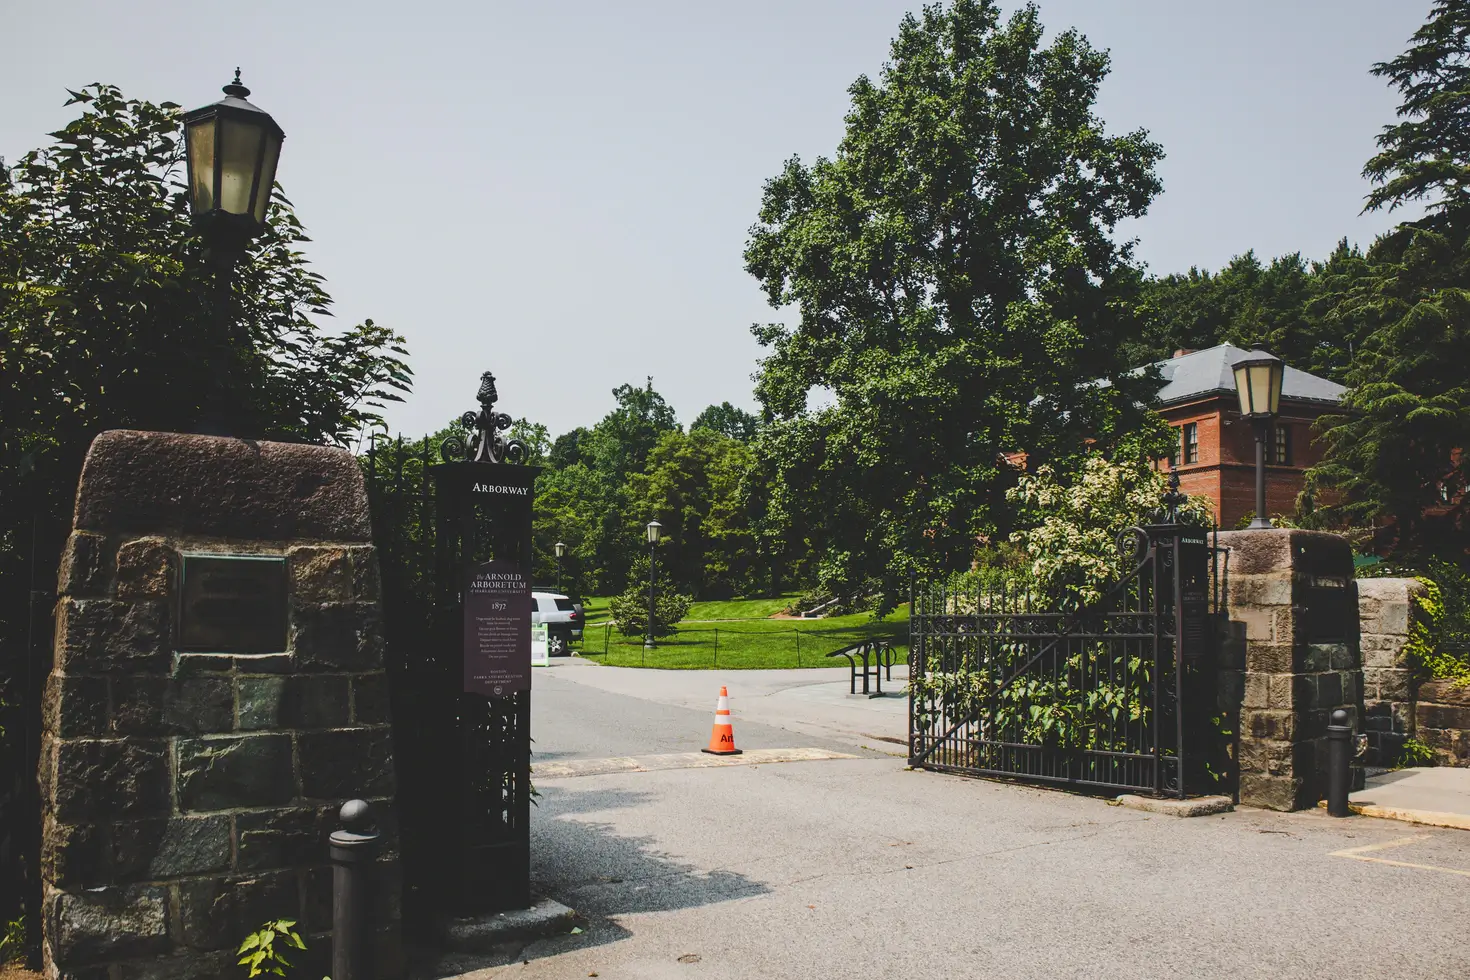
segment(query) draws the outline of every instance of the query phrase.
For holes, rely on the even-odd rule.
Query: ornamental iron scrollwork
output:
[[[440,442],[440,456],[446,462],[462,461],[523,464],[529,455],[528,447],[520,440],[507,437],[501,434],[512,426],[513,420],[508,414],[494,412],[494,406],[498,395],[493,374],[487,371],[482,374],[477,399],[481,407],[479,412],[465,412],[460,419],[461,424],[471,430],[470,442],[457,435],[453,435]]]
[[[1119,532],[1116,541],[1123,566],[1125,571],[1136,572],[1139,565],[1146,560],[1149,546],[1149,535],[1144,529],[1136,526],[1130,526]]]

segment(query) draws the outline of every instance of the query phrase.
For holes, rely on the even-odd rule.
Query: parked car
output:
[[[532,592],[533,601],[532,624],[545,624],[548,628],[548,651],[551,657],[570,654],[570,643],[582,635],[583,615],[570,598],[562,594],[546,592]]]

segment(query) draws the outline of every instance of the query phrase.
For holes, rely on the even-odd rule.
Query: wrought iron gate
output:
[[[427,438],[418,442],[374,441],[364,459],[382,580],[388,673],[390,677],[398,789],[397,802],[405,881],[404,924],[425,931],[442,917],[529,906],[530,692],[488,697],[463,692],[461,587],[466,567],[494,556],[530,564],[530,488],[512,513],[500,499],[470,493],[477,476],[530,468],[483,460],[440,462],[451,455]]]
[[[1096,603],[1072,611],[1042,604],[1027,585],[965,590],[945,584],[912,587],[909,756],[914,767],[1182,797],[1209,782],[1203,769],[1213,754],[1209,721],[1213,682],[1211,549],[1203,530],[1175,524],[1130,529],[1121,537],[1126,566],[1118,582]]]

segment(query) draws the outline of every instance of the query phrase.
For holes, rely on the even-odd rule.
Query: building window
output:
[[[1271,462],[1276,465],[1291,465],[1292,461],[1290,431],[1290,427],[1286,425],[1275,425],[1271,449]]]
[[[1176,430],[1176,435],[1170,455],[1169,459],[1170,469],[1177,469],[1181,464],[1181,450],[1182,426]]]
[[[1182,428],[1183,454],[1183,462],[1187,464],[1199,463],[1198,423],[1187,423]]]

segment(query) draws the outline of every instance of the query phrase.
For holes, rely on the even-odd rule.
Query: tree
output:
[[[652,386],[652,379],[648,378],[644,388],[626,384],[619,386],[611,391],[617,403],[616,408],[601,420],[586,439],[578,444],[583,456],[598,470],[620,481],[630,473],[641,471],[658,440],[665,433],[679,428],[674,410]]]
[[[743,442],[749,442],[755,437],[760,421],[752,414],[726,401],[718,405],[710,405],[690,424],[691,432],[696,429],[708,429]]]
[[[1369,330],[1346,378],[1351,388],[1342,413],[1324,420],[1324,461],[1310,473],[1309,489],[1334,488],[1339,497],[1323,499],[1322,511],[1345,522],[1388,521],[1401,555],[1465,555],[1464,520],[1470,474],[1464,452],[1470,445],[1470,379],[1463,366],[1470,361],[1470,1],[1439,0],[1403,55],[1372,69],[1400,92],[1399,122],[1384,127],[1377,140],[1379,152],[1367,162],[1362,173],[1375,183],[1363,210],[1393,209],[1422,200],[1428,213],[1383,235],[1369,251],[1362,274],[1347,284],[1337,301],[1336,315],[1362,323]]]
[[[744,258],[773,306],[799,305],[799,326],[758,326],[753,332],[771,352],[761,365],[756,392],[770,421],[754,444],[771,485],[771,505],[791,541],[805,542],[820,555],[819,576],[834,591],[877,578],[891,600],[909,568],[968,564],[978,536],[1006,530],[1012,472],[1000,454],[1025,449],[1036,463],[1077,458],[1088,439],[1109,440],[1134,422],[1158,381],[1128,374],[1120,351],[1133,330],[1130,309],[1142,281],[1129,244],[1113,239],[1116,222],[1141,215],[1161,188],[1153,170],[1163,151],[1141,131],[1110,137],[1092,107],[1110,60],[1073,30],[1060,33],[1044,48],[1037,9],[1029,4],[1004,23],[994,0],[957,0],[904,19],[878,82],[862,76],[848,89],[853,102],[836,156],[807,166],[794,157],[767,185]],[[832,407],[809,410],[806,398],[817,387],[834,393]]]
[[[729,598],[755,588],[755,540],[741,494],[741,483],[752,464],[752,453],[744,443],[708,428],[694,428],[687,434],[676,431],[665,434],[650,456],[645,473],[629,478],[629,496],[638,512],[648,514],[661,522],[668,542],[661,550],[660,566],[666,569],[677,587],[702,598]]]
[[[626,637],[646,637],[649,625],[649,559],[646,554],[639,557],[631,566],[627,590],[609,600],[609,612],[620,634]],[[652,628],[654,637],[662,637],[674,634],[678,623],[687,615],[691,600],[689,596],[678,591],[660,563],[654,595]]]
[[[589,434],[589,430],[579,426],[555,439],[549,452],[548,459],[549,466],[559,469],[565,468],[582,461],[582,443]]]
[[[528,449],[524,465],[545,466],[548,462],[548,458],[553,446],[547,426],[540,423],[534,423],[523,417],[514,421],[506,436],[512,439],[521,441]]]
[[[561,566],[562,585],[573,594],[603,594],[621,586],[622,580],[611,581],[598,561],[606,503],[610,496],[607,483],[584,464],[578,463],[562,469],[549,468],[537,478],[533,524],[534,575],[537,581],[549,584],[556,582],[557,566],[553,545],[560,540],[569,548]]]
[[[1344,378],[1354,347],[1356,322],[1331,317],[1331,305],[1320,302],[1332,289],[1343,289],[1342,277],[1355,272],[1363,257],[1344,240],[1327,261],[1307,263],[1298,252],[1279,257],[1265,265],[1252,250],[1235,257],[1217,273],[1191,268],[1189,272],[1150,279],[1144,286],[1139,311],[1142,335],[1127,347],[1129,360],[1138,364],[1170,357],[1175,349],[1203,349],[1227,342],[1248,349],[1259,345],[1283,358],[1289,365],[1338,380]]]
[[[320,326],[332,300],[299,249],[308,239],[288,200],[276,189],[266,231],[237,267],[231,313],[251,348],[223,352],[209,298],[213,276],[192,229],[182,185],[182,153],[177,106],[124,99],[115,87],[98,84],[72,94],[84,113],[54,136],[57,142],[0,169],[0,400],[0,430],[5,458],[13,462],[41,440],[76,452],[100,426],[175,429],[194,425],[222,373],[243,415],[261,421],[263,436],[344,442],[376,420],[385,402],[399,400],[411,382],[399,336],[370,322],[332,333]]]

